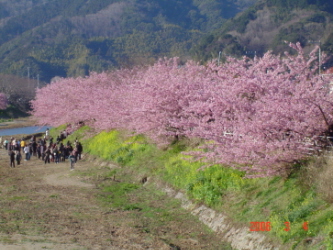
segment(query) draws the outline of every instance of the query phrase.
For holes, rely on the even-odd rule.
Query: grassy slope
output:
[[[333,227],[333,208],[327,198],[319,195],[319,189],[315,182],[308,183],[311,177],[304,166],[298,166],[297,170],[287,178],[277,177],[253,179],[243,179],[244,173],[219,166],[213,166],[202,171],[196,170],[204,164],[199,162],[191,162],[190,156],[185,156],[180,152],[190,150],[188,142],[180,142],[171,146],[165,150],[158,149],[153,144],[149,144],[143,136],[128,136],[116,131],[107,133],[103,132],[91,138],[84,138],[83,143],[85,151],[131,169],[138,176],[157,176],[177,188],[186,192],[188,196],[199,203],[203,202],[213,208],[228,214],[234,221],[250,227],[250,222],[256,221],[263,222],[270,222],[271,230],[265,233],[277,238],[283,244],[292,249],[332,249]],[[83,138],[85,133],[89,128],[84,126],[71,137]],[[286,231],[286,222],[289,222],[290,230]]]

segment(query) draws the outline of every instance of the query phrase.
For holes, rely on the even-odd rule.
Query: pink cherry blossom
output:
[[[206,150],[194,153],[200,158],[208,161],[246,170],[248,177],[274,175],[278,174],[293,163],[319,152],[329,145],[328,136],[333,134],[333,100],[330,88],[332,77],[319,75],[315,50],[306,56],[298,43],[289,45],[297,51],[296,57],[288,54],[281,56],[267,52],[262,58],[256,57],[252,59],[245,57],[239,59],[229,57],[226,63],[218,65],[214,61],[202,66],[190,60],[182,66],[177,58],[159,60],[152,66],[122,69],[107,73],[92,73],[89,77],[63,79],[38,90],[36,98],[32,103],[32,113],[41,123],[56,126],[63,124],[83,122],[98,130],[121,129],[146,134],[158,143],[167,142],[169,138],[178,138],[179,136],[198,137],[206,140]]]

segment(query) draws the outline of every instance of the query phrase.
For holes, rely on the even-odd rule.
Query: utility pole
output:
[[[28,75],[28,80],[30,77],[30,67],[27,67]]]
[[[318,55],[319,63],[319,75],[321,75],[321,44],[319,40],[319,57]]]
[[[225,58],[232,56],[228,54],[225,54],[225,52],[219,51],[218,62],[218,67],[220,64],[222,56]]]
[[[220,65],[221,53],[223,52],[219,51],[218,62],[218,67]]]
[[[37,74],[37,87],[39,90],[39,74]]]
[[[317,41],[315,41],[309,40],[309,43],[316,44],[320,45],[319,46],[319,51],[318,49],[319,56],[318,54],[319,68],[318,66],[319,75],[321,75],[321,62],[322,64],[321,59],[321,40]]]

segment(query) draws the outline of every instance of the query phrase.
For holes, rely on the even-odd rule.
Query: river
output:
[[[51,128],[50,127],[44,126],[30,126],[26,127],[12,128],[4,129],[0,129],[0,136],[5,136],[21,134],[32,134],[36,133],[45,132],[47,128]]]

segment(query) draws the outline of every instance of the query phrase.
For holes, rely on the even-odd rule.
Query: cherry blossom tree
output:
[[[180,136],[199,137],[207,140],[207,151],[198,153],[208,161],[240,168],[246,171],[248,177],[273,175],[278,174],[288,166],[327,147],[328,141],[323,139],[332,134],[333,115],[332,111],[333,101],[329,86],[333,78],[317,74],[318,68],[315,51],[306,56],[299,44],[289,44],[298,52],[296,56],[289,55],[279,56],[268,52],[261,58],[229,58],[227,62],[221,65],[211,62],[204,66],[191,61],[181,66],[177,58],[160,60],[152,66],[130,69],[123,69],[108,73],[92,74],[88,77],[63,79],[38,90],[36,98],[32,103],[33,110],[32,114],[43,124],[49,124],[55,126],[66,123],[84,122],[99,130],[124,129],[146,134],[158,142],[165,138],[176,138]]]
[[[309,56],[305,56],[299,44],[290,44],[298,52],[298,56],[291,56],[287,54],[283,57],[273,55],[269,51],[264,57],[251,59],[245,57],[241,59],[229,58],[229,62],[219,67],[214,62],[205,67],[190,63],[182,67],[171,61],[161,61],[146,71],[134,90],[138,102],[133,102],[136,109],[132,112],[138,122],[136,128],[138,132],[148,132],[152,135],[183,135],[200,137],[214,142],[206,145],[211,149],[203,155],[209,160],[219,163],[237,167],[247,171],[248,177],[279,174],[287,166],[321,150],[324,145],[321,136],[328,136],[331,132],[333,99],[328,87],[331,80],[317,74],[315,50]]]
[[[290,44],[298,52],[298,56],[291,56],[287,54],[283,57],[275,56],[268,52],[263,57],[252,60],[245,58],[241,60],[230,58],[229,62],[219,67],[212,63],[208,66],[211,70],[215,85],[211,90],[209,102],[201,105],[208,105],[211,112],[210,122],[206,122],[193,116],[187,120],[193,125],[188,135],[195,135],[215,142],[208,145],[212,150],[207,156],[217,162],[231,166],[240,166],[247,171],[248,177],[272,175],[277,174],[287,166],[304,158],[322,149],[325,145],[321,136],[331,135],[332,131],[331,127],[333,120],[332,113],[333,101],[329,86],[332,79],[317,74],[315,51],[310,54],[309,59],[305,56],[299,44]]]
[[[132,83],[128,87],[126,100],[130,100],[126,106],[128,107],[128,114],[131,118],[128,124],[130,129],[134,130],[139,133],[144,133],[148,135],[161,143],[161,139],[168,137],[176,138],[181,135],[185,135],[189,128],[186,121],[190,114],[184,111],[190,106],[192,101],[200,99],[203,104],[207,98],[203,94],[205,85],[210,77],[211,71],[207,70],[207,67],[201,66],[191,61],[185,65],[180,65],[177,58],[159,60],[156,64],[140,73]],[[204,110],[196,110],[196,112],[202,114]]]
[[[121,94],[122,90],[119,86],[131,75],[129,70],[114,71],[111,75],[105,73],[97,74],[93,73],[90,77],[70,78],[60,80],[45,87],[37,90],[36,99],[31,102],[33,116],[38,120],[41,125],[48,125],[58,126],[62,124],[85,122],[99,129],[107,129],[118,128],[122,118],[120,115],[123,109],[122,95]]]

